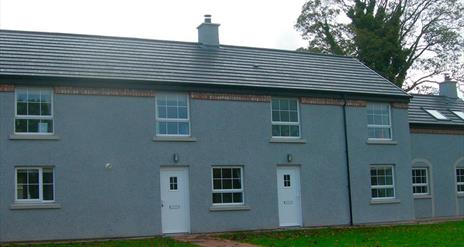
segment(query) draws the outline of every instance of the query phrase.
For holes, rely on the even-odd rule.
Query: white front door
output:
[[[302,226],[301,198],[300,193],[300,171],[299,167],[278,167],[277,170],[278,201],[279,219],[279,226]]]
[[[181,233],[190,232],[190,220],[189,195],[188,168],[184,167],[180,168],[171,168],[161,168],[160,173],[161,199],[162,233]]]

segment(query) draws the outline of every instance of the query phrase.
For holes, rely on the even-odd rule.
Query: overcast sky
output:
[[[224,44],[284,49],[293,50],[306,44],[295,30],[294,25],[303,5],[305,0],[278,1],[274,0],[235,0],[231,1],[219,0],[130,0],[0,0],[0,29],[6,29],[73,33],[120,36],[197,42],[197,27],[203,20],[203,14],[211,14],[213,22],[221,24],[220,29],[220,42]]]

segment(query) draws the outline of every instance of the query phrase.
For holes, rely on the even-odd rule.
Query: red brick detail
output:
[[[464,129],[440,129],[422,128],[414,128],[414,127],[410,129],[410,132],[416,134],[435,134],[454,135],[464,135]]]
[[[342,99],[324,98],[315,98],[305,97],[301,97],[301,100],[300,100],[302,104],[306,104],[325,105],[336,105],[340,106],[344,105],[344,101]]]
[[[408,103],[393,102],[392,104],[391,102],[391,106],[394,108],[404,109],[408,109],[409,108]]]
[[[367,105],[367,101],[359,100],[347,100],[347,106],[360,107],[366,107]]]
[[[210,100],[214,100],[235,101],[241,101],[262,102],[268,102],[272,99],[271,98],[270,96],[260,95],[249,95],[231,94],[209,93],[195,92],[191,92],[190,95],[192,99]]]
[[[14,92],[15,90],[15,86],[10,84],[0,84],[0,92]]]
[[[122,96],[145,97],[151,97],[155,95],[155,92],[152,90],[139,89],[117,88],[94,88],[76,87],[72,87],[58,86],[54,88],[54,92],[57,94],[80,95],[88,95],[111,96]]]

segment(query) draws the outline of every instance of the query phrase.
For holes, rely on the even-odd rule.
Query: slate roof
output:
[[[409,105],[408,117],[411,124],[421,124],[444,125],[460,125],[464,126],[464,121],[451,111],[459,111],[464,112],[464,101],[460,98],[455,99],[442,96],[432,95],[414,95]],[[438,120],[425,111],[424,109],[437,110],[447,117],[450,120]]]
[[[291,51],[223,45],[217,49],[210,49],[202,47],[197,43],[100,36],[4,30],[0,30],[0,76],[29,76],[112,79],[137,82],[142,81],[170,83],[177,83],[255,87],[299,89],[327,92],[339,92],[409,97],[405,92],[352,57],[335,56]]]

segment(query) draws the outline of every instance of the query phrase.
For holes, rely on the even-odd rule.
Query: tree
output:
[[[305,51],[354,56],[371,68],[406,91],[427,89],[427,82],[436,82],[437,75],[444,73],[450,73],[451,77],[463,84],[464,54],[464,5],[463,0],[310,0],[304,4],[295,27],[309,43],[308,47],[298,49]]]

